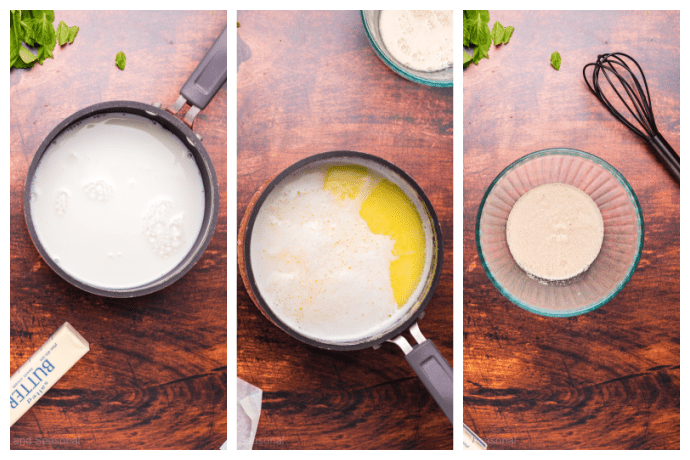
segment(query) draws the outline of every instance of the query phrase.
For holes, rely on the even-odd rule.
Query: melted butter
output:
[[[425,235],[420,216],[411,201],[399,187],[384,178],[363,202],[360,214],[367,223],[373,233],[388,235],[395,241],[394,254],[397,258],[391,262],[390,267],[391,284],[396,301],[399,307],[405,304],[419,283],[425,262]]]
[[[407,302],[419,283],[425,264],[425,234],[420,216],[412,202],[399,187],[386,179],[379,179],[368,195],[362,200],[360,216],[364,219],[372,233],[389,236],[394,242],[393,253],[394,259],[390,263],[390,280],[395,300],[399,308]],[[359,166],[332,166],[325,174],[324,189],[330,191],[341,200],[361,198],[360,193],[365,184],[370,186],[375,179],[370,176],[366,168]]]
[[[358,196],[367,176],[367,168],[360,166],[353,165],[349,166],[336,166],[330,167],[326,173],[324,184],[324,189],[330,191],[341,200],[348,198],[353,199]]]

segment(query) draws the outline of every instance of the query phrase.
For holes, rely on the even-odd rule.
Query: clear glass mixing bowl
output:
[[[396,73],[406,79],[429,86],[438,87],[453,87],[453,66],[438,71],[430,72],[426,72],[412,69],[404,65],[391,56],[382,41],[379,26],[380,10],[362,10],[361,13],[362,20],[366,34],[374,50],[384,63]]]
[[[476,227],[476,242],[481,263],[489,278],[500,292],[513,303],[524,309],[541,315],[563,317],[579,315],[593,310],[605,304],[621,291],[633,275],[641,255],[644,237],[644,223],[639,203],[630,185],[618,171],[600,158],[585,152],[563,148],[537,151],[517,160],[500,173],[487,189],[479,208]],[[570,184],[586,192],[598,206],[604,220],[604,240],[597,258],[583,274],[569,280],[558,282],[547,282],[531,277],[516,264],[506,242],[506,223],[513,204],[525,193],[536,186],[557,182]]]

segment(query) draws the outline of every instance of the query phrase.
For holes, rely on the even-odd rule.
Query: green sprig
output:
[[[557,51],[551,54],[551,63],[554,68],[558,71],[560,69],[561,63],[561,57],[560,55]]]
[[[78,32],[78,27],[69,28],[65,23],[61,21],[56,32],[53,23],[55,19],[54,10],[10,10],[10,67],[23,68],[31,67],[36,63],[42,64],[46,58],[53,58],[53,51],[58,43],[62,46],[67,43],[72,43]],[[26,47],[36,48],[36,54]]]
[[[495,46],[508,43],[514,31],[514,27],[510,26],[505,28],[498,20],[494,24],[493,29],[489,29],[488,23],[490,19],[489,10],[463,10],[463,47],[473,47],[473,55],[463,52],[463,67],[468,67],[472,61],[477,65],[482,58],[490,58],[488,54],[492,41]]]
[[[121,51],[117,53],[115,60],[117,65],[120,69],[120,70],[124,70],[125,68],[127,59],[123,51]]]

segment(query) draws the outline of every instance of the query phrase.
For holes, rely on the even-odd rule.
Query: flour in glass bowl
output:
[[[560,281],[572,278],[584,272],[595,260],[602,246],[604,234],[604,225],[601,213],[597,205],[588,194],[576,187],[563,183],[552,183],[538,186],[521,196],[513,206],[506,223],[506,238],[509,249],[516,263],[529,274],[548,281]]]
[[[382,41],[393,58],[405,66],[415,70],[429,72],[438,71],[453,65],[453,12],[436,10],[430,11],[415,10],[411,11],[385,10],[380,14],[379,25]]]

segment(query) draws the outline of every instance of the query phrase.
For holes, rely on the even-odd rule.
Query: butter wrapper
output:
[[[487,444],[480,438],[468,427],[463,422],[463,450],[487,450]]]
[[[10,377],[10,427],[20,418],[75,364],[89,351],[89,344],[67,321]]]

